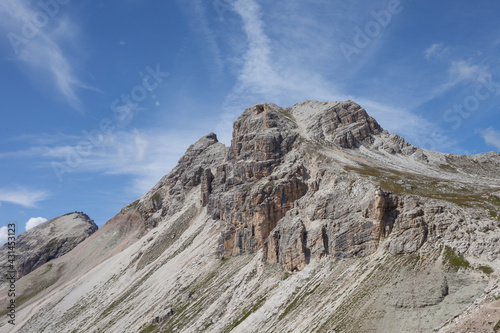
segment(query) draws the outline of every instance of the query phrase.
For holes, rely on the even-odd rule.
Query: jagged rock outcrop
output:
[[[79,212],[74,212],[63,215],[45,222],[29,230],[22,233],[17,237],[15,250],[16,256],[16,260],[15,265],[17,273],[17,278],[21,278],[46,263],[67,253],[95,232],[98,228],[96,224],[85,213]],[[0,256],[7,258],[8,247],[5,243],[0,250]],[[6,275],[6,268],[2,267],[2,276]]]
[[[201,184],[203,194],[200,200],[208,202],[208,193],[211,192],[211,186],[212,180],[207,180],[213,178],[211,170],[217,166],[224,159],[227,149],[223,144],[218,142],[216,135],[213,133],[208,134],[189,147],[184,155],[179,161],[177,165],[168,175],[164,176],[156,186],[151,189],[145,197],[137,201],[131,205],[137,208],[141,215],[145,219],[147,227],[155,227],[160,221],[173,215],[183,207],[186,194],[194,188]]]
[[[369,144],[373,143],[375,135],[381,134],[382,129],[375,119],[368,115],[362,107],[350,100],[345,102],[325,103],[318,108],[318,102],[314,101],[306,101],[295,106],[291,113],[295,116],[295,110],[298,110],[297,117],[303,125],[308,138],[321,142],[329,142],[342,148],[355,148],[364,143]],[[308,112],[309,107],[313,109],[313,112]]]

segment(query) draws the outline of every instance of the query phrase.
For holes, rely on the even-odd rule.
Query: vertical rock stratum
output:
[[[19,280],[18,324],[13,328],[4,323],[0,332],[309,332],[491,332],[500,328],[500,244],[500,154],[494,152],[470,156],[444,154],[421,149],[386,131],[360,106],[352,101],[336,102],[305,101],[286,109],[267,102],[250,107],[234,122],[231,146],[225,147],[212,132],[189,147],[174,169],[146,194],[126,207],[100,229],[68,253],[33,271]],[[1,289],[0,301],[5,302],[6,291]]]

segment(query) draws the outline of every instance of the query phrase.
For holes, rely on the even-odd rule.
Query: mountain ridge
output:
[[[191,145],[175,167],[143,196],[123,209],[94,234],[66,255],[54,260],[51,270],[38,269],[19,280],[20,292],[26,299],[17,332],[27,332],[35,327],[42,332],[66,330],[137,331],[211,331],[218,332],[305,331],[392,332],[430,330],[449,332],[477,321],[477,327],[492,329],[496,323],[480,319],[490,315],[500,318],[500,313],[494,305],[499,294],[500,184],[498,176],[500,154],[462,156],[438,153],[413,146],[400,137],[385,131],[362,107],[351,101],[337,102],[304,101],[286,109],[267,102],[247,108],[234,123],[231,146],[224,146],[212,132]],[[50,280],[44,290],[32,290],[33,283]]]

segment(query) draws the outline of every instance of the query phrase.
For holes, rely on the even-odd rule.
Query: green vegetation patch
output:
[[[253,256],[248,255],[244,255],[239,257],[233,257],[223,261],[221,260],[218,264],[213,266],[210,271],[197,277],[184,289],[178,294],[174,302],[173,308],[175,315],[172,319],[159,325],[157,330],[165,333],[176,332],[180,327],[185,327],[194,320],[192,318],[197,318],[202,311],[206,311],[223,293],[226,288],[225,283],[230,281],[237,271],[249,263]],[[207,321],[204,325],[205,329],[212,324]],[[218,309],[216,312],[220,314],[227,310]]]
[[[51,276],[43,279],[38,280],[36,284],[32,284],[21,296],[16,299],[16,305],[20,305],[24,303],[41,292],[54,284],[59,279],[63,269],[64,263],[58,267],[57,272]],[[50,266],[50,270],[51,268],[54,266]]]
[[[500,331],[500,319],[496,324],[493,329],[494,332],[496,333]]]
[[[440,163],[439,168],[442,170],[454,173],[458,173],[458,170],[454,167],[448,164],[441,164]]]
[[[231,331],[240,324],[253,313],[257,311],[265,302],[266,301],[266,297],[262,297],[264,298],[259,299],[249,310],[244,313],[235,321],[233,323],[230,328],[227,329],[223,332],[229,332]]]
[[[16,300],[16,307],[18,307],[37,295],[44,290],[48,288],[54,284],[60,278],[64,264],[62,264],[58,267],[57,272],[53,272],[52,275],[42,278],[45,274],[51,270],[53,266],[53,263],[47,265],[48,268],[42,273],[40,274],[40,278],[37,282],[30,285]],[[8,310],[4,310],[0,312],[0,316],[3,316],[8,313]],[[18,294],[16,290],[16,296]]]
[[[434,199],[445,200],[461,206],[471,207],[480,206],[487,208],[498,207],[496,197],[491,195],[488,199],[486,198],[489,194],[486,189],[482,192],[481,190],[472,190],[458,184],[455,186],[448,181],[423,175],[419,175],[411,173],[407,173],[395,170],[378,168],[360,163],[360,167],[345,166],[345,170],[349,171],[353,171],[363,176],[374,177],[378,182],[380,187],[385,190],[394,193],[407,193],[419,195],[423,197]],[[406,184],[398,181],[405,180]],[[411,185],[411,189],[405,185]]]
[[[164,265],[165,264],[173,258],[177,256],[177,255],[181,253],[189,247],[197,236],[203,231],[204,227],[205,226],[201,226],[200,228],[193,233],[190,237],[185,240],[181,247],[171,254],[165,259],[161,262],[160,266]]]
[[[45,267],[43,273],[41,273],[42,276],[46,274],[52,270],[53,264],[54,263],[47,263],[49,264],[45,264],[44,267]]]
[[[291,108],[282,108],[278,110],[280,113],[290,120],[294,122],[296,122],[295,118],[293,116],[290,111],[291,111]]]
[[[270,188],[274,187],[274,181],[270,181],[268,182],[264,185],[264,189]]]
[[[110,314],[117,306],[128,298],[131,294],[133,290],[132,289],[128,289],[130,290],[126,292],[110,305],[101,313],[100,318],[104,318]]]
[[[155,326],[151,324],[151,325],[148,326],[144,328],[139,332],[141,333],[149,333],[154,331],[156,327]]]
[[[500,207],[500,198],[496,196],[493,195],[489,197],[490,202],[498,207]]]
[[[160,195],[157,191],[151,198],[151,200],[157,204],[159,204],[160,200]]]
[[[138,206],[140,200],[138,199],[128,205],[126,208],[134,208]]]
[[[469,269],[471,267],[469,262],[464,258],[463,254],[455,252],[453,248],[446,246],[444,250],[443,257],[443,264],[447,265],[447,266],[456,271],[457,271],[461,268],[465,269]]]
[[[494,271],[490,266],[484,265],[480,265],[478,268],[479,270],[488,275],[494,272]]]
[[[305,298],[306,298],[315,292],[317,288],[318,288],[320,284],[317,284],[314,288],[304,293],[297,295],[293,301],[286,307],[283,313],[279,316],[279,320],[281,320],[287,316],[290,312],[292,310],[297,307],[297,305],[301,304]]]

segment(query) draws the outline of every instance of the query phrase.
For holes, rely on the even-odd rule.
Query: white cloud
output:
[[[8,238],[8,230],[7,226],[3,226],[1,227],[0,228],[0,246],[7,242]]]
[[[441,96],[446,92],[460,84],[470,84],[475,85],[484,80],[488,80],[493,75],[487,66],[475,64],[470,61],[460,60],[454,60],[446,62],[445,66],[448,66],[448,76],[439,73],[439,77],[446,77],[440,84],[434,84],[426,96],[420,99],[418,104],[421,105]]]
[[[42,223],[47,221],[47,219],[42,217],[32,217],[26,222],[25,229],[26,231],[35,227]]]
[[[234,8],[236,12],[241,18],[246,39],[246,51],[243,55],[243,62],[238,72],[238,82],[228,99],[239,100],[250,94],[256,97],[279,103],[299,102],[305,99],[314,99],[331,98],[335,95],[339,95],[337,88],[320,74],[315,64],[321,62],[329,60],[332,67],[336,67],[329,54],[309,49],[294,48],[290,50],[288,46],[267,36],[278,25],[291,34],[290,41],[294,43],[301,43],[300,40],[306,36],[297,32],[294,27],[280,25],[284,17],[277,17],[275,22],[270,23],[264,20],[263,12],[257,2],[252,0],[240,0],[235,3]],[[325,46],[327,37],[315,37],[315,42]],[[305,25],[311,24],[303,17],[301,23]],[[310,52],[314,52],[316,56],[311,58]],[[246,108],[252,104],[245,104]],[[285,20],[291,20],[288,16]]]
[[[94,89],[83,84],[77,77],[67,56],[61,46],[68,44],[73,44],[77,34],[74,24],[64,16],[64,5],[58,5],[52,16],[48,15],[37,5],[31,5],[27,0],[3,0],[0,4],[0,31],[10,36],[11,44],[18,59],[32,71],[29,75],[49,75],[55,87],[73,107],[80,108],[80,102],[76,94],[78,88]],[[46,24],[39,24],[40,28],[35,26],[33,19],[46,17]],[[29,29],[25,28],[27,20],[34,29],[28,34]]]
[[[426,59],[430,59],[433,57],[438,57],[443,54],[444,50],[443,45],[443,43],[434,43],[424,51],[425,57]]]
[[[497,131],[491,127],[481,131],[481,135],[487,144],[491,145],[495,147],[496,147],[497,151],[500,152],[500,132]]]
[[[32,189],[20,188],[14,189],[0,188],[0,202],[7,202],[23,206],[29,208],[35,207],[38,202],[46,200],[49,196],[49,193],[46,191],[30,190]]]
[[[480,65],[474,64],[469,63],[471,62],[460,60],[462,61],[453,61],[450,66],[449,71],[453,78],[453,82],[457,82],[456,83],[467,80],[476,80],[485,78],[491,76],[491,74],[488,69],[488,68]]]

